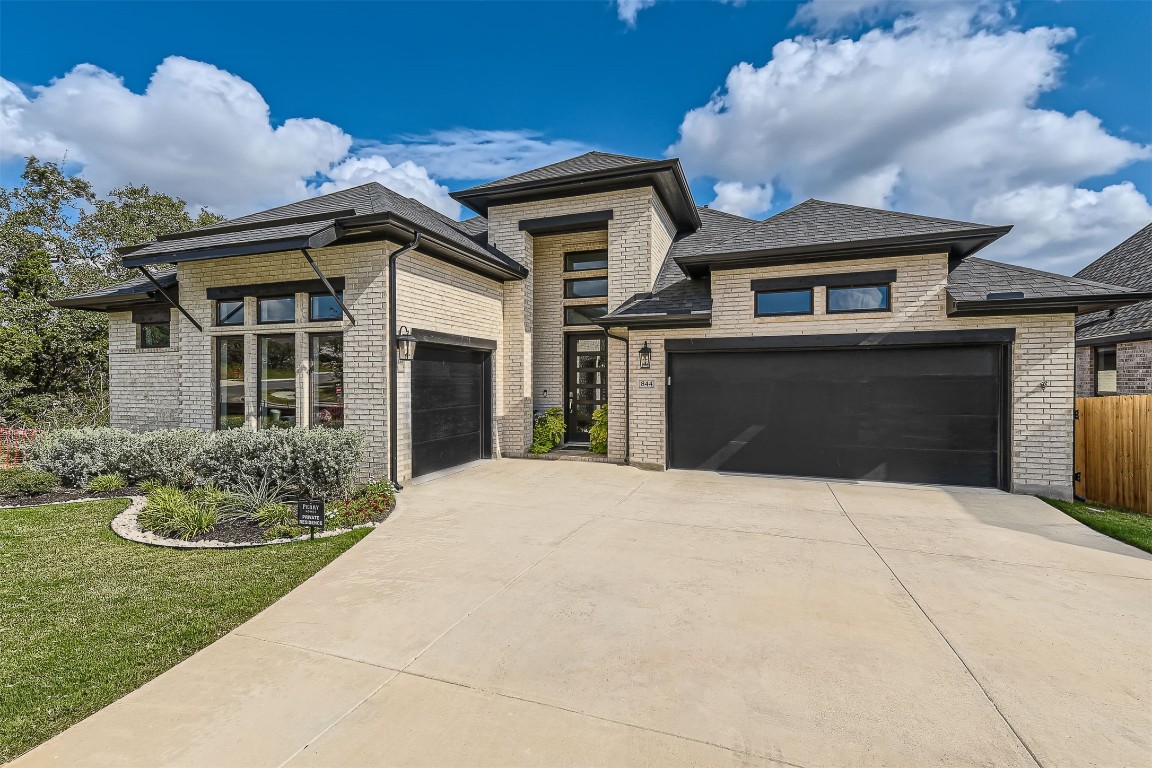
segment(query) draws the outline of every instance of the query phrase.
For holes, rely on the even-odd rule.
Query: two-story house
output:
[[[369,474],[405,480],[482,459],[525,455],[531,443],[534,414],[550,406],[564,409],[569,443],[586,443],[593,410],[607,403],[610,459],[639,466],[979,486],[1068,497],[1071,491],[1075,315],[1150,298],[1128,289],[982,260],[973,255],[1010,229],[810,200],[761,222],[696,206],[678,160],[652,160],[594,152],[453,194],[478,216],[457,223],[374,182],[123,250],[124,265],[141,269],[140,279],[58,304],[109,313],[112,424],[132,428],[260,429],[288,425],[356,428],[365,435]]]

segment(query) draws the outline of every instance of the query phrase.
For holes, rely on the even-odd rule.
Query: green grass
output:
[[[1101,533],[1150,553],[1152,553],[1152,516],[1095,503],[1073,502],[1051,499],[1044,500],[1083,524]]]
[[[367,534],[367,528],[330,538],[254,549],[181,551],[121,541],[109,528],[109,521],[126,507],[124,499],[0,511],[0,764],[11,759],[131,691],[230,631],[302,582]]]

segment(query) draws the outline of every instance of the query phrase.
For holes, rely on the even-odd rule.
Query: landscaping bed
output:
[[[26,494],[0,494],[0,508],[7,507],[39,506],[64,502],[70,502],[82,499],[100,499],[121,498],[141,494],[140,487],[127,486],[123,489],[118,491],[91,491],[83,489],[69,488],[56,488],[51,491],[32,495]]]
[[[201,549],[181,552],[127,542],[113,534],[108,523],[127,506],[124,500],[99,501],[0,510],[0,546],[5,570],[0,589],[0,764],[9,760],[119,698],[224,635],[290,591],[368,533],[366,527],[323,539],[248,549]]]

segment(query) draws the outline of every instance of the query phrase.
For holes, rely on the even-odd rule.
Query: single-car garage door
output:
[[[675,468],[992,487],[1002,487],[1004,347],[997,345],[916,348],[884,347],[801,350],[686,352],[669,354],[669,465]]]
[[[411,399],[412,439],[412,475],[419,476],[490,456],[490,352],[418,344],[413,358]]]

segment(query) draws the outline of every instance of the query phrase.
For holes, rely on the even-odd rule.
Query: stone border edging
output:
[[[164,537],[141,529],[138,520],[138,515],[143,509],[147,498],[140,496],[130,496],[130,503],[127,509],[119,514],[111,521],[110,526],[114,533],[125,540],[153,546],[181,549],[236,549],[251,548],[307,540],[311,537],[307,534],[298,537],[274,539],[266,541],[237,543],[212,540],[198,541],[188,541]],[[358,528],[375,528],[379,523],[371,522],[348,528],[319,532],[314,538],[325,538],[339,535]]]

